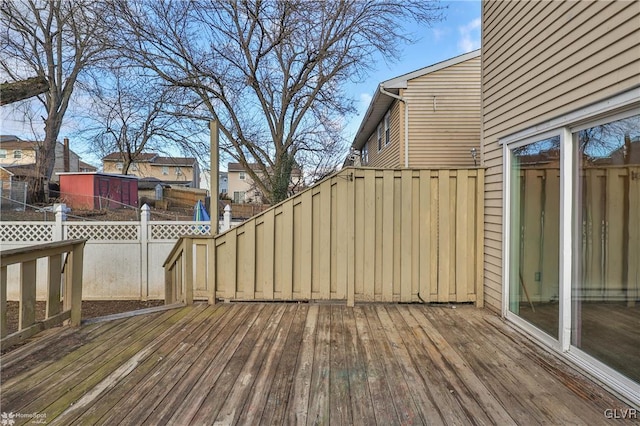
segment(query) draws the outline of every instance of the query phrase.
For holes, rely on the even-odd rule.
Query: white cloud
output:
[[[433,36],[436,41],[442,40],[444,37],[448,32],[446,29],[434,28],[432,30]]]
[[[361,93],[360,96],[360,102],[362,106],[366,109],[369,105],[370,104],[372,99],[372,95],[369,93]]]
[[[465,25],[458,27],[460,38],[458,41],[458,45],[459,49],[465,53],[480,48],[481,44],[481,18],[477,18]]]

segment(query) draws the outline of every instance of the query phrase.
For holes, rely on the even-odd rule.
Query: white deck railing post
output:
[[[140,272],[141,270],[140,282],[140,298],[145,301],[149,298],[149,252],[149,222],[151,217],[150,214],[150,208],[146,203],[141,207],[140,238],[141,259]]]
[[[231,227],[231,207],[230,205],[226,205],[224,209],[223,220],[223,227],[222,232],[229,230]]]
[[[66,204],[58,204],[55,209],[55,225],[53,231],[53,241],[62,241],[64,238],[64,232],[63,228],[64,224],[63,222],[66,221]]]

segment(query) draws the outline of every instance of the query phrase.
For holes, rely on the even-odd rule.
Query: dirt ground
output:
[[[132,300],[117,300],[113,301],[83,301],[81,311],[82,315],[82,319],[94,318],[119,313],[160,306],[164,305],[164,300],[137,301]],[[18,325],[18,321],[19,303],[14,301],[7,301],[7,326],[9,334],[17,331]],[[36,320],[40,320],[44,319],[45,313],[45,302],[36,302]],[[2,351],[3,353],[16,348],[12,347],[6,351]]]

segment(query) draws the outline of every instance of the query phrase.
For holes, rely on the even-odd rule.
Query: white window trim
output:
[[[640,107],[640,88],[637,88],[518,132],[502,138],[498,142],[503,148],[503,190],[502,297],[502,313],[505,318],[539,342],[555,351],[593,377],[633,405],[640,405],[640,385],[571,344],[571,319],[572,240],[573,171],[574,167],[573,148],[573,133],[594,126],[628,117],[637,114]],[[560,160],[561,164],[560,189],[561,202],[560,206],[559,289],[560,308],[559,315],[559,334],[557,340],[521,318],[509,311],[510,243],[511,167],[511,150],[556,135],[560,135]]]
[[[384,145],[387,146],[390,142],[390,115],[388,111],[387,112],[384,117],[384,138],[385,142]]]

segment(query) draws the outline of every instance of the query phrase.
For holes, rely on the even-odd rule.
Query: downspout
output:
[[[392,93],[385,90],[384,85],[380,84],[379,88],[381,93],[398,100],[404,103],[405,108],[405,112],[404,116],[405,120],[404,127],[405,132],[404,139],[404,149],[405,155],[404,167],[407,168],[409,167],[409,133],[408,126],[409,108],[407,100],[403,97]]]

